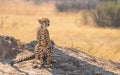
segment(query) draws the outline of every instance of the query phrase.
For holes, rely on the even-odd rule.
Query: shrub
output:
[[[98,3],[98,1],[96,0],[59,0],[61,1],[57,1],[56,4],[56,8],[58,11],[59,12],[72,12],[79,11],[84,9],[88,9],[87,10],[95,8]]]
[[[110,2],[106,2],[108,3],[104,3],[99,6],[93,11],[92,16],[93,19],[98,26],[105,27],[116,27],[114,28],[119,27],[120,27],[120,3]]]

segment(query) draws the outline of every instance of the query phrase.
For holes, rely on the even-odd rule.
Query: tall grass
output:
[[[29,42],[35,39],[36,39],[36,29],[39,25],[39,22],[38,24],[37,19],[39,19],[43,17],[46,17],[50,19],[51,23],[50,27],[48,28],[49,30],[51,39],[53,39],[57,45],[64,47],[75,48],[85,52],[88,54],[98,57],[103,58],[119,61],[120,59],[120,34],[120,30],[118,29],[112,29],[108,28],[104,29],[102,28],[90,27],[89,24],[90,24],[89,22],[86,26],[82,25],[82,24],[84,24],[82,20],[79,20],[82,15],[83,15],[81,12],[77,13],[58,13],[56,12],[54,4],[43,4],[39,6],[29,5],[4,5],[0,5],[0,17],[3,16],[7,16],[9,17],[6,21],[3,28],[0,29],[0,35],[8,35],[16,37],[18,39],[19,39],[24,42]],[[78,24],[81,24],[81,25],[81,26],[76,25],[76,21],[78,18],[79,22]],[[24,12],[23,10],[24,8]]]

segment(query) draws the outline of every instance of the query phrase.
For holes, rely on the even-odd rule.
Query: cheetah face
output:
[[[38,19],[38,21],[41,25],[43,27],[49,27],[50,23],[50,22],[48,18],[41,18],[43,19]]]

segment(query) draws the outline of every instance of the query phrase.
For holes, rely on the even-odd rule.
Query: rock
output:
[[[10,59],[14,58],[19,51],[18,50],[18,46],[15,38],[7,36],[0,36],[0,59]]]
[[[98,59],[98,58],[94,58],[89,56],[84,53],[75,50],[62,48],[57,46],[53,44],[52,46],[55,47],[52,53],[51,59],[55,61],[54,64],[52,61],[52,67],[48,68],[44,68],[40,69],[36,68],[37,69],[32,68],[34,59],[15,64],[14,66],[9,66],[8,64],[4,64],[0,62],[0,75],[120,75],[120,69],[113,70],[109,67],[114,67],[113,66],[117,68],[118,67],[114,66],[116,64],[113,64],[115,62],[103,61]],[[12,45],[11,42],[16,43],[7,39],[11,39],[11,37],[7,38],[0,37],[0,53],[5,56],[6,58],[7,54],[11,54],[11,56],[16,56],[16,59],[21,58],[27,55],[32,54],[34,53],[29,50],[32,49],[34,50],[34,46],[36,45],[37,41],[34,40],[27,44],[23,43],[23,45],[22,49],[18,49],[21,50],[21,53],[17,54],[17,56],[11,53],[13,53],[17,51],[17,45],[15,44]],[[106,67],[99,63],[104,63],[107,67]],[[14,50],[13,52],[9,52],[13,50],[11,49],[14,48]],[[85,59],[87,56],[87,60]],[[93,59],[92,61],[90,60]],[[110,63],[112,64],[108,64],[109,63]],[[7,50],[6,48],[7,46]],[[10,47],[10,51],[9,49]],[[93,60],[95,59],[95,61]]]
[[[68,70],[72,68],[74,68],[76,67],[72,64],[74,63],[62,63],[58,65],[60,66],[59,67],[66,69],[68,69]]]
[[[102,75],[99,71],[95,71],[94,74],[95,75]]]
[[[29,43],[31,46],[32,47],[36,47],[34,46],[38,43],[36,42],[38,41],[34,40]]]

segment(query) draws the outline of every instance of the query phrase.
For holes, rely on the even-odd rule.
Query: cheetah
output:
[[[45,18],[43,18],[40,20],[37,21],[42,25],[38,28],[37,33],[37,39],[38,43],[35,47],[35,53],[34,51],[35,56],[35,59],[36,63],[37,63],[41,64],[39,65],[40,67],[44,64],[45,60],[49,66],[51,63],[51,59],[50,55],[51,57],[51,52],[50,39],[49,32],[47,28],[48,26],[49,28],[50,23],[49,19]]]
[[[47,65],[51,66],[51,50],[53,46],[51,46],[51,43],[48,29],[46,28],[50,26],[50,22],[48,18],[41,18],[43,19],[39,19],[38,21],[40,25],[41,26],[37,28],[37,35],[36,33],[37,37],[37,45],[35,46],[34,53],[28,56],[22,58],[18,60],[15,60],[9,63],[12,65],[16,63],[18,63],[26,60],[33,59],[34,59],[34,65],[35,63],[34,67],[37,66],[39,66],[40,69],[46,62],[47,64]]]

